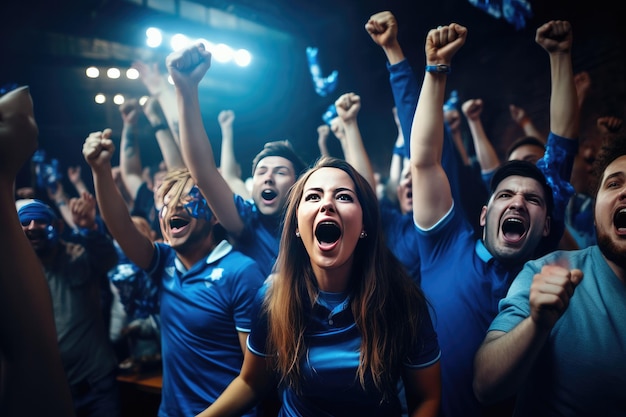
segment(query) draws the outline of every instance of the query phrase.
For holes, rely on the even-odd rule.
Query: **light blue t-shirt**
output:
[[[604,259],[598,246],[594,245],[582,250],[572,251],[558,251],[537,260],[528,262],[512,284],[507,296],[500,303],[500,311],[488,330],[510,331],[530,315],[529,294],[533,277],[544,265],[558,263],[582,270],[584,277],[575,290],[567,309],[555,325],[549,337],[535,362],[528,379],[518,395],[515,416],[626,416],[626,285],[615,274]]]

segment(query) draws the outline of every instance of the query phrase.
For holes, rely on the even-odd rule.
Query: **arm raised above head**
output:
[[[184,161],[196,183],[223,227],[234,237],[238,237],[243,230],[244,224],[236,208],[232,190],[217,168],[214,153],[203,123],[199,99],[199,84],[211,65],[211,53],[205,50],[203,44],[199,43],[168,55],[166,62],[168,70],[174,81],[178,105],[181,149]]]
[[[421,197],[413,200],[413,213],[416,224],[423,228],[430,228],[448,212],[452,205],[452,194],[449,180],[442,166],[442,156],[444,140],[444,125],[443,108],[447,78],[446,72],[428,70],[425,75],[419,97],[411,131],[410,142],[410,154],[413,194]],[[436,68],[441,65],[450,66],[453,56],[464,44],[467,34],[467,29],[459,24],[453,23],[449,25],[430,30],[427,36],[425,47],[427,68]]]

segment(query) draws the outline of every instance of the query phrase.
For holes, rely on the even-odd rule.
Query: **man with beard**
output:
[[[155,201],[160,208],[159,214],[160,226],[165,243],[155,243],[136,228],[111,175],[111,158],[115,149],[109,128],[101,132],[94,132],[84,141],[83,154],[92,170],[97,198],[105,224],[128,258],[139,267],[145,270],[159,287],[163,376],[162,398],[158,416],[164,417],[195,415],[211,404],[234,378],[239,375],[251,322],[249,308],[264,279],[259,267],[252,259],[233,249],[226,239],[226,234],[186,169],[169,171],[155,195]],[[252,409],[248,415],[255,415]]]
[[[597,180],[594,218],[598,244],[581,250],[571,251],[558,251],[526,264],[514,281],[505,299],[500,302],[499,313],[490,326],[486,337],[475,358],[474,392],[481,401],[492,402],[517,393],[515,416],[560,415],[591,415],[614,416],[626,414],[624,395],[626,386],[626,262],[626,136],[621,136],[606,145],[596,161],[595,170]]]
[[[32,199],[16,201],[18,216],[24,232],[40,261],[44,271],[52,299],[58,343],[65,372],[70,387],[76,415],[81,416],[120,416],[119,394],[116,380],[117,360],[102,318],[100,292],[102,277],[117,263],[117,255],[113,243],[96,222],[96,203],[94,197],[85,193],[79,198],[71,199],[69,203],[75,225],[79,227],[80,235],[75,242],[66,242],[59,238],[63,224],[50,207],[41,201]]]
[[[444,139],[443,104],[452,58],[465,42],[468,30],[464,27],[454,23],[428,31],[425,47],[427,66],[411,130],[410,149],[413,195],[413,217],[419,236],[418,248],[421,262],[422,287],[434,310],[432,315],[442,352],[442,416],[479,416],[487,412],[505,415],[506,410],[485,410],[473,393],[474,357],[491,322],[498,312],[498,302],[505,296],[512,281],[527,261],[544,254],[546,242],[555,242],[551,223],[554,206],[553,190],[540,169],[529,161],[508,161],[496,170],[490,184],[489,199],[480,212],[482,235],[477,241],[470,223],[464,218],[461,206],[453,196],[449,179],[441,163],[442,150]],[[578,125],[578,112],[570,57],[571,27],[566,21],[550,21],[536,30],[537,41],[549,52],[552,78],[550,127],[553,134],[567,138],[576,138]],[[508,408],[509,404],[499,403],[498,407]]]

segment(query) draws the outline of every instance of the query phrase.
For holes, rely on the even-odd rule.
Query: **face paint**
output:
[[[202,195],[200,191],[197,186],[193,186],[188,195],[188,198],[185,199],[186,203],[185,202],[184,207],[190,216],[199,219],[203,219],[207,221],[210,221],[212,217],[212,213],[208,205],[206,199]]]

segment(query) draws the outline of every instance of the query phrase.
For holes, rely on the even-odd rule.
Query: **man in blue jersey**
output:
[[[545,242],[559,241],[551,235],[551,223],[554,204],[553,192],[543,173],[535,164],[525,161],[510,161],[502,165],[494,174],[490,187],[490,198],[481,211],[482,238],[477,240],[451,190],[452,179],[447,176],[441,161],[444,133],[442,105],[453,56],[465,42],[468,29],[455,23],[429,31],[426,41],[426,71],[411,131],[410,154],[413,183],[413,195],[420,195],[413,202],[413,216],[419,235],[419,248],[423,289],[434,309],[433,318],[442,351],[442,415],[447,416],[478,416],[484,412],[472,389],[474,356],[497,310],[498,301],[505,296],[511,282],[526,261],[536,258],[545,247]],[[570,55],[571,29],[568,22],[551,21],[537,29],[537,41],[549,51],[552,73],[551,116],[551,131],[562,137],[573,138],[577,136],[578,118]]]
[[[180,145],[184,161],[199,188],[206,197],[209,205],[235,243],[236,248],[257,261],[264,274],[269,275],[274,264],[278,251],[283,213],[288,191],[306,166],[296,153],[288,141],[280,141],[268,142],[253,160],[251,200],[245,200],[240,196],[235,194],[217,169],[214,153],[203,123],[198,96],[198,84],[211,66],[211,53],[205,49],[202,43],[198,43],[168,55],[166,62],[167,68],[174,82],[178,105],[180,125]]]
[[[163,372],[162,400],[159,411],[159,417],[195,415],[215,400],[228,384],[239,374],[247,335],[250,330],[249,308],[264,277],[255,261],[230,247],[222,228],[186,169],[170,171],[159,188],[155,201],[161,206],[159,217],[165,243],[155,243],[135,228],[122,198],[115,186],[110,167],[114,146],[109,128],[101,132],[93,132],[84,142],[83,153],[93,172],[96,194],[104,220],[111,233],[130,260],[149,274],[160,287],[160,306]]]
[[[623,200],[626,193],[626,136],[622,135],[608,143],[598,158],[596,167],[599,181],[595,195],[594,220],[598,243],[579,250],[555,252],[537,260],[528,262],[513,282],[507,295],[500,303],[498,316],[492,322],[486,337],[476,356],[475,365],[474,390],[481,401],[492,402],[517,393],[515,416],[576,415],[626,416],[624,393],[626,386],[626,299],[626,205]]]

